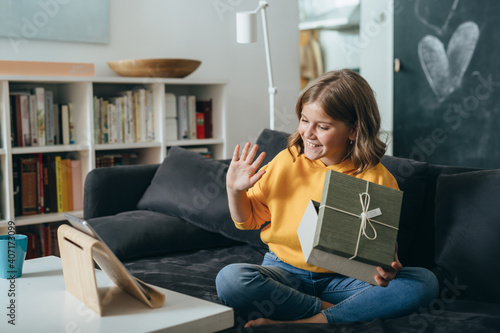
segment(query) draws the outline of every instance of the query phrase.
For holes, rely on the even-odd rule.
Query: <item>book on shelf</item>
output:
[[[47,171],[47,178],[43,181],[48,183],[44,189],[44,201],[48,199],[48,203],[46,206],[46,213],[54,213],[58,212],[58,204],[57,185],[56,166],[56,162],[55,160],[56,156],[51,154],[44,154],[45,161],[44,166]]]
[[[17,123],[16,111],[16,107],[15,98],[11,93],[10,98],[10,104],[9,102],[10,110],[10,117],[11,121],[10,128],[11,135],[10,139],[12,148],[13,147],[18,146],[17,127],[18,121]]]
[[[73,184],[72,167],[71,160],[69,159],[63,159],[61,162],[65,164],[65,168],[66,174],[64,178],[64,184],[66,188],[66,194],[65,196],[67,199],[65,210],[66,211],[72,211],[74,210],[73,205]]]
[[[126,143],[131,143],[135,142],[135,131],[136,125],[134,121],[134,113],[133,92],[131,91],[126,91],[126,96],[125,103],[126,107],[125,122]]]
[[[68,118],[69,134],[69,142],[70,144],[74,144],[75,143],[74,122],[74,114],[73,105],[72,103],[68,103],[68,111],[69,113]]]
[[[101,127],[99,123],[100,119],[100,103],[101,99],[94,95],[93,100],[93,107],[94,135],[94,141],[97,145],[101,143],[100,136]]]
[[[37,214],[44,213],[44,194],[43,189],[44,191],[43,170],[43,162],[42,155],[43,154],[39,153],[34,156],[37,160],[37,200],[38,204],[37,209]]]
[[[188,139],[189,137],[189,126],[188,113],[187,96],[185,95],[181,95],[179,96],[178,97],[177,109],[178,131],[178,139]]]
[[[19,116],[20,121],[19,122],[18,129],[22,132],[18,134],[19,142],[19,146],[27,146],[31,143],[30,126],[29,101],[29,96],[24,94],[16,95],[16,103],[17,103],[16,107],[18,111],[16,116]]]
[[[12,170],[13,178],[13,190],[14,208],[14,212],[15,216],[19,216],[22,215],[21,200],[21,190],[20,169],[19,158],[15,157],[12,160],[12,164],[13,172]]]
[[[109,119],[108,114],[108,106],[109,102],[106,100],[102,100],[101,107],[101,121],[100,119],[101,127],[101,143],[109,143],[109,133],[108,128],[109,130],[108,119]]]
[[[52,213],[70,211],[82,209],[83,205],[82,193],[76,193],[76,191],[82,192],[82,176],[81,161],[63,157],[59,154],[39,154],[22,155],[13,157],[13,180],[15,189],[14,198],[15,216]]]
[[[155,121],[153,109],[153,92],[150,90],[146,90],[146,141],[150,142],[154,141],[155,137]]]
[[[188,138],[192,140],[197,138],[197,127],[196,106],[196,97],[193,95],[188,95],[187,98],[188,120],[188,132],[189,130]]]
[[[57,103],[53,103],[53,116],[54,136],[55,144],[62,144],[62,136],[61,131],[62,127],[61,122],[61,105]]]
[[[175,94],[171,93],[165,93],[165,117],[168,118],[177,118],[177,105],[176,98]]]
[[[146,141],[146,135],[145,137],[146,131],[146,93],[145,89],[137,89],[134,93],[135,104],[136,106],[135,112],[136,126],[136,134],[137,142],[141,142]]]
[[[33,91],[36,97],[36,98],[37,132],[38,144],[41,146],[45,146],[46,142],[45,121],[45,89],[42,87],[34,87]]]
[[[64,162],[63,164],[61,156],[55,156],[56,178],[57,199],[58,207],[58,212],[64,212],[66,207],[67,207],[67,201],[65,204],[65,200],[67,200],[67,197],[65,196],[67,188],[65,184],[63,182],[63,177],[67,176],[66,175]]]
[[[26,95],[18,95],[20,107],[21,125],[22,134],[20,142],[22,143],[22,146],[29,146],[31,141],[30,126],[30,122],[29,99],[29,95]]]
[[[30,125],[30,130],[31,146],[38,146],[38,137],[36,133],[37,133],[37,123],[36,102],[36,95],[32,94],[30,94],[29,99],[29,103]]]
[[[204,114],[205,134],[205,138],[211,138],[213,137],[212,108],[212,99],[208,99],[210,100],[197,100],[196,105],[196,111]]]
[[[165,112],[164,135],[164,140],[178,140],[178,132],[177,109],[177,99],[175,94],[171,93],[165,93]]]
[[[21,215],[30,215],[37,214],[38,202],[37,193],[38,189],[37,176],[37,159],[33,157],[22,157],[19,159],[20,171],[20,179],[21,187],[20,185],[21,197]]]
[[[107,113],[108,119],[107,124],[108,122],[108,143],[117,143],[118,141],[118,129],[115,122],[116,114],[115,115],[116,109],[115,103],[112,99],[108,104],[108,108]]]
[[[197,139],[204,139],[205,137],[205,130],[204,113],[200,112],[196,112],[196,129]]]
[[[55,143],[55,128],[54,124],[53,103],[53,92],[46,89],[45,94],[45,126],[46,140],[46,144],[47,146],[56,144]]]
[[[73,206],[73,210],[83,210],[83,198],[82,175],[82,166],[80,160],[71,160],[71,164],[72,186]]]
[[[74,116],[73,117],[74,112],[73,103],[61,104],[60,127],[60,131],[61,143],[64,145],[70,145],[75,143],[74,124],[73,122]]]
[[[141,89],[134,90],[133,94],[135,103],[135,108],[134,112],[136,121],[135,123],[136,129],[136,142],[145,142],[154,140],[154,128],[153,101],[153,94],[151,90]]]
[[[12,137],[11,139],[13,146],[17,146],[21,147],[25,146],[30,145],[31,137],[30,132],[29,97],[29,93],[25,92],[11,92],[10,95],[11,117],[12,121],[11,125]]]
[[[112,127],[115,133],[114,136],[114,142],[117,143],[121,143],[125,142],[123,134],[124,130],[123,127],[124,105],[124,99],[122,98],[117,98],[115,102],[114,113],[113,125]]]
[[[41,166],[42,174],[42,181],[41,179],[43,191],[42,197],[43,196],[44,209],[43,213],[50,213],[52,212],[51,207],[51,201],[49,183],[49,176],[50,160],[49,160],[47,155],[42,155],[41,153],[42,157],[42,168]]]
[[[61,108],[61,124],[62,140],[62,144],[65,145],[69,145],[70,143],[70,132],[69,127],[70,129],[69,120],[70,116],[69,115],[69,105],[62,105]]]

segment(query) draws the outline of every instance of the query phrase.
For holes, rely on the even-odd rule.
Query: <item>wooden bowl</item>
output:
[[[197,69],[202,61],[186,59],[136,59],[134,60],[123,60],[109,61],[108,64],[110,68],[120,76],[139,77],[152,77],[175,78],[183,78],[187,76]]]

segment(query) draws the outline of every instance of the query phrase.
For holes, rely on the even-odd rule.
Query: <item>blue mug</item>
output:
[[[15,234],[11,235],[0,235],[0,278],[9,279],[17,278],[22,276],[22,269],[27,250],[28,237],[26,235]]]

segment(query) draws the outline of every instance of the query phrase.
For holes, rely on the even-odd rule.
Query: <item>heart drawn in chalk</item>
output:
[[[439,3],[440,7],[444,7],[444,9],[439,8],[439,12],[436,8],[437,4],[435,0],[417,0],[415,3],[415,13],[418,20],[426,26],[436,31],[440,36],[446,30],[451,19],[457,7],[459,0],[440,0]]]
[[[452,35],[446,51],[442,42],[436,37],[431,35],[427,35],[421,39],[418,45],[418,54],[420,62],[429,83],[440,104],[444,100],[461,85],[463,76],[469,64],[476,47],[480,32],[476,23],[469,21],[460,25]]]

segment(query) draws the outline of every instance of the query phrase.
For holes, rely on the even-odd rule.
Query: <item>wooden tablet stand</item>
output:
[[[130,275],[123,265],[109,249],[107,246],[100,241],[68,225],[61,225],[58,229],[58,240],[60,251],[66,289],[102,317],[104,301],[99,292],[96,281],[94,260],[116,286],[130,294],[151,308],[157,308],[162,306],[164,302],[164,295],[143,282]],[[137,285],[135,281],[149,294],[149,298],[141,288]]]

